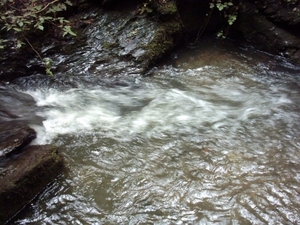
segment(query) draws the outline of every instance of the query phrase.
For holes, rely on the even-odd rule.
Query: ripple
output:
[[[52,89],[28,90],[27,93],[34,97],[39,108],[38,115],[44,118],[41,143],[50,142],[63,148],[69,172],[59,179],[33,203],[27,213],[16,224],[33,223],[90,224],[296,224],[300,219],[300,171],[298,166],[300,162],[299,144],[300,140],[300,106],[298,86],[291,83],[299,83],[299,77],[294,74],[296,68],[288,68],[285,77],[281,77],[282,69],[267,76],[264,65],[267,56],[244,52],[240,54],[232,50],[225,54],[222,50],[187,52],[180,53],[173,63],[156,69],[153,76],[141,78],[138,84],[130,82],[125,86],[110,88],[96,84],[93,88],[75,87],[67,90]],[[217,59],[210,62],[205,61],[205,56],[214,59],[214,53]],[[257,68],[258,59],[264,60]]]

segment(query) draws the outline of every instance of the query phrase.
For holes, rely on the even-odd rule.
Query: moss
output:
[[[106,42],[103,42],[102,45],[102,47],[106,50],[111,50],[119,46],[118,45],[117,43]]]
[[[169,37],[167,31],[163,28],[159,28],[156,32],[156,33],[153,39],[150,43],[147,44],[146,48],[147,54],[144,56],[146,57],[151,60],[152,60],[158,57],[166,51],[166,49],[170,48],[173,44],[173,40]]]
[[[182,27],[179,21],[180,20],[175,19],[174,20],[163,23],[161,23],[160,27],[156,29],[155,34],[151,41],[146,45],[145,44],[144,48],[146,52],[144,56],[139,60],[142,61],[147,60],[151,62],[152,62],[163,56],[163,54],[173,48],[177,43],[176,37],[177,39],[180,35],[181,30],[182,32]]]
[[[175,2],[173,1],[169,1],[171,2],[162,3],[158,4],[157,7],[158,12],[162,15],[172,15],[177,13],[177,7]]]

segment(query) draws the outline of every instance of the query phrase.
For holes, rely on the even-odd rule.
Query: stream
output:
[[[64,156],[67,169],[14,220],[14,224],[241,224],[297,224],[300,220],[300,68],[292,65],[282,59],[245,47],[239,47],[225,43],[216,43],[209,41],[195,46],[178,50],[150,71],[149,76],[141,76],[137,73],[123,77],[116,75],[102,77],[91,71],[76,78],[69,75],[51,84],[35,83],[30,76],[13,85],[18,91],[32,96],[36,102],[35,111],[27,121],[38,133],[37,144],[51,143],[58,146]],[[76,71],[84,71],[84,63],[78,63]]]

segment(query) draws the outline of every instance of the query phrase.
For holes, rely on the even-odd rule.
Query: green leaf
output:
[[[46,13],[47,14],[55,12],[52,8],[51,8],[47,10]]]
[[[67,8],[68,7],[64,4],[63,3],[59,4],[60,9],[62,10],[66,10]]]
[[[43,31],[44,30],[44,26],[40,25],[38,25],[38,29]]]
[[[63,28],[64,34],[63,32],[63,37],[68,34],[72,35],[73,36],[77,36],[76,33],[75,33],[72,31],[70,26],[64,26]]]
[[[217,37],[220,38],[225,38],[224,33],[223,35],[223,31],[219,31],[217,34]]]
[[[237,17],[236,15],[230,15],[228,19],[228,24],[231,25],[236,21]]]
[[[66,21],[64,17],[58,17],[56,18],[59,22],[59,23],[63,24],[65,22],[69,22],[67,19]]]
[[[13,31],[14,30],[18,32],[22,32],[22,29],[15,27],[13,27]]]
[[[9,41],[8,40],[0,39],[0,49],[4,49],[5,47],[5,43]]]
[[[51,70],[51,68],[46,68],[45,70],[46,74],[50,76],[51,77],[55,76],[54,75]]]
[[[42,18],[45,20],[54,20],[54,17],[50,16],[46,16]]]
[[[40,11],[42,9],[42,5],[38,5],[34,7],[33,6],[33,11]]]
[[[23,27],[24,24],[23,21],[19,21],[18,24],[20,27]]]
[[[64,2],[66,3],[65,4],[69,5],[70,6],[74,5],[68,0]]]
[[[221,11],[225,8],[225,5],[221,3],[217,3],[216,6],[220,12]]]
[[[21,48],[24,43],[25,42],[23,42],[19,40],[17,40],[17,43],[16,48],[19,48],[17,49]]]

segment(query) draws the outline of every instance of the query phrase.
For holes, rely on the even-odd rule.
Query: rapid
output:
[[[280,58],[245,47],[236,47],[230,44],[206,42],[197,46],[178,50],[150,71],[147,77],[136,74],[120,77],[113,76],[102,78],[91,72],[93,82],[85,83],[90,78],[83,75],[77,80],[72,80],[76,85],[67,86],[61,81],[54,85],[41,85],[37,87],[25,84],[32,81],[28,78],[15,87],[20,92],[32,96],[36,103],[35,109],[28,123],[39,133],[35,143],[57,145],[64,156],[67,169],[15,219],[15,224],[284,224],[297,224],[300,220],[300,69]],[[79,62],[77,70],[84,70],[84,64]]]

